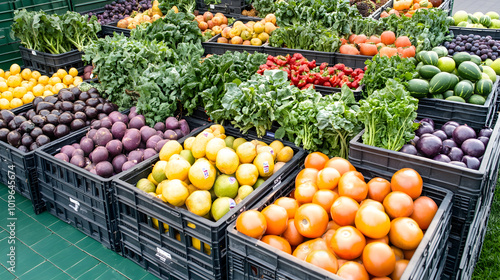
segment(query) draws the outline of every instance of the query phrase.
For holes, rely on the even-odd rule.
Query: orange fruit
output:
[[[396,261],[400,260],[405,259],[405,258],[403,250],[400,249],[394,246],[391,246],[391,248],[393,251],[395,255]]]
[[[421,177],[419,173],[413,169],[409,168],[403,168],[394,173],[391,179],[391,187],[392,191],[401,191],[409,195],[413,199],[417,199],[421,195],[423,187],[423,182]]]
[[[333,221],[337,224],[341,226],[354,225],[355,216],[360,207],[358,203],[354,199],[345,196],[341,196],[335,200],[330,210],[331,217]]]
[[[409,260],[412,258],[416,250],[417,249],[412,249],[414,250],[403,250],[404,259]]]
[[[391,191],[391,187],[390,182],[385,179],[377,177],[376,177],[372,179],[367,183],[368,189],[368,198],[381,202],[382,202],[386,195],[387,196]]]
[[[334,157],[329,160],[326,163],[324,167],[332,167],[336,169],[340,174],[341,175],[349,171],[356,171],[355,167],[347,160],[343,158],[339,157]]]
[[[374,276],[381,277],[389,275],[394,271],[396,260],[394,253],[389,245],[381,242],[375,242],[366,245],[363,251],[362,256],[363,265],[369,274]]]
[[[331,240],[331,246],[336,255],[341,258],[351,260],[355,259],[361,255],[366,244],[366,240],[362,233],[357,229],[351,226],[345,226],[337,229],[334,235]]]
[[[280,235],[286,230],[288,223],[288,214],[285,208],[275,204],[271,204],[264,208],[261,212],[264,216],[267,222],[267,226],[266,235]]]
[[[411,197],[405,193],[399,191],[395,191],[388,194],[385,198],[383,202],[383,206],[385,207],[386,212],[389,216],[392,219],[400,217],[409,217],[413,212],[414,206],[413,201]]]
[[[267,225],[266,219],[264,215],[258,211],[254,210],[247,210],[239,215],[236,221],[236,229],[240,232],[248,236],[258,239],[260,239],[266,231]]]
[[[398,260],[396,262],[394,270],[390,276],[391,279],[393,280],[397,280],[401,279],[402,274],[403,276],[404,271],[408,265],[409,261],[407,260]]]
[[[390,242],[395,246],[403,250],[412,250],[417,248],[419,244],[423,237],[423,232],[419,227],[416,221],[410,218],[405,217],[401,217],[395,219],[391,221],[390,231],[389,234]]]
[[[328,250],[328,247],[325,240],[321,238],[317,238],[302,243],[297,246],[293,252],[293,256],[301,260],[305,260],[307,256],[311,252],[315,250]]]
[[[294,222],[298,232],[303,236],[309,238],[316,238],[321,236],[326,230],[329,221],[327,212],[320,206],[316,204],[311,203],[307,203],[299,207],[295,215]]]
[[[345,263],[338,269],[337,274],[340,277],[344,279],[353,280],[368,280],[370,279],[368,274],[366,270],[363,265],[353,261],[349,261]]]
[[[294,192],[294,197],[297,201],[297,202],[301,204],[310,203],[312,202],[314,195],[318,190],[316,184],[312,182],[309,181],[301,184],[297,186]]]
[[[304,164],[306,168],[313,168],[317,170],[322,170],[325,166],[326,162],[329,160],[328,156],[320,152],[314,152],[306,156],[305,160]]]
[[[367,244],[377,242],[381,242],[389,245],[389,238],[387,235],[381,238],[374,239],[372,238],[366,237],[366,242]]]
[[[292,253],[291,248],[291,247],[288,241],[282,237],[275,235],[266,235],[261,238],[261,241],[284,252],[290,254]]]
[[[325,241],[330,250],[333,252],[333,248],[331,246],[331,241],[336,231],[335,229],[330,229],[325,232],[322,237]]]
[[[336,188],[341,177],[340,173],[334,168],[328,167],[326,167],[318,172],[317,179],[317,185],[319,189],[325,189],[332,190]]]
[[[290,244],[292,246],[297,246],[303,242],[304,238],[297,230],[295,226],[294,219],[289,219],[287,229],[282,233],[282,237],[286,239]]]
[[[319,171],[315,169],[311,168],[305,168],[298,173],[295,179],[295,187],[297,187],[303,183],[308,182],[310,182],[316,184],[317,180],[317,175]]]
[[[283,197],[279,198],[273,203],[280,206],[286,209],[288,216],[289,219],[293,219],[297,210],[299,206],[299,204],[296,199],[295,199],[288,197]]]
[[[426,196],[422,196],[418,198],[413,202],[414,209],[413,207],[413,212],[409,217],[416,221],[419,226],[422,230],[426,230],[429,226],[433,219],[438,209],[438,207],[434,200]]]
[[[342,196],[347,196],[352,198],[358,202],[360,202],[366,198],[368,193],[368,189],[367,185],[364,181],[362,174],[356,171],[348,171],[342,175],[339,181],[338,187],[339,195]]]
[[[339,196],[338,194],[330,190],[324,189],[319,189],[313,196],[312,203],[318,204],[319,205],[324,208],[327,213],[330,213],[331,207],[332,206],[334,202]]]
[[[358,229],[366,236],[375,239],[382,238],[388,234],[391,227],[390,220],[388,216],[385,212],[381,211],[373,206],[369,205],[368,206],[362,207],[357,211],[355,218],[355,224]]]
[[[305,261],[333,273],[337,273],[338,267],[337,259],[334,254],[327,250],[314,250],[306,257]]]
[[[385,208],[384,207],[380,202],[370,199],[366,199],[362,201],[360,205],[360,208],[366,206],[370,205],[373,206],[379,210],[385,212]]]

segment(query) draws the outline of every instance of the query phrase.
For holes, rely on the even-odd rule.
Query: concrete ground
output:
[[[485,13],[490,11],[494,11],[498,13],[500,13],[500,0],[454,0],[453,11],[453,13],[460,10],[463,10],[470,13],[479,12]]]

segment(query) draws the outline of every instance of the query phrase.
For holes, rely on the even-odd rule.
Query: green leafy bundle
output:
[[[20,10],[16,10],[10,36],[14,39],[19,38],[24,46],[29,49],[55,54],[61,54],[75,49],[82,50],[84,46],[97,39],[97,33],[101,30],[101,26],[98,22],[95,16],[90,17],[81,15],[75,12],[68,12],[61,16],[55,14],[49,15],[42,11],[38,12],[29,12],[24,9]]]
[[[257,11],[261,17],[265,17],[265,15],[275,12],[277,8],[276,6],[277,2],[274,0],[254,0],[253,2],[252,0],[252,5]]]
[[[137,26],[131,33],[131,38],[136,40],[153,41],[153,40],[165,42],[168,47],[173,49],[177,49],[178,44],[183,43],[197,44],[201,46],[202,35],[196,21],[194,21],[194,14],[180,12],[176,14],[173,10],[169,10],[165,17],[157,20],[150,24]]]
[[[417,53],[423,50],[430,50],[434,47],[441,45],[444,41],[452,39],[452,37],[449,33],[449,29],[451,22],[447,19],[448,15],[446,11],[440,9],[433,8],[429,9],[418,9],[411,18],[405,17],[397,17],[395,14],[379,20],[385,24],[387,30],[391,30],[394,31],[397,37],[404,36],[408,36],[413,45],[416,46],[416,51]]]
[[[390,57],[377,55],[372,58],[374,59],[366,61],[367,69],[361,81],[365,86],[364,95],[370,96],[375,91],[385,88],[388,80],[393,79],[404,84],[408,81],[416,77],[417,71],[412,59],[402,58],[397,55]]]
[[[404,85],[390,78],[385,87],[372,93],[368,98],[360,100],[360,111],[358,116],[360,121],[362,121],[365,127],[365,131],[362,137],[364,144],[377,147],[396,151],[400,150],[402,146],[414,138],[414,131],[419,125],[413,122],[417,116],[418,100],[412,97],[406,89]]]
[[[137,101],[137,96],[133,94],[134,86],[134,79],[139,76],[142,76],[144,71],[151,65],[173,64],[177,57],[173,50],[168,48],[164,42],[148,41],[142,41],[136,40],[120,35],[115,34],[113,37],[107,37],[95,41],[84,49],[83,60],[88,62],[92,61],[94,68],[94,73],[97,74],[102,85],[106,90],[103,95],[121,108],[128,108]]]
[[[329,29],[326,29],[317,23],[315,24],[305,25],[299,24],[291,26],[278,28],[274,31],[272,36],[270,36],[269,41],[270,46],[275,47],[285,47],[293,49],[311,50],[327,52],[337,52],[341,45],[341,42],[336,33]]]
[[[159,7],[163,14],[167,14],[172,8],[174,6],[178,7],[179,12],[184,12],[190,14],[192,14],[196,7],[196,1],[194,0],[159,0]]]

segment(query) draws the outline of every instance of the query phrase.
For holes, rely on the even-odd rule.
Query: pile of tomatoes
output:
[[[305,161],[305,168],[299,172],[295,179],[295,188],[289,197],[281,197],[261,211],[253,210],[244,211],[237,219],[236,228],[239,232],[260,240],[282,251],[347,279],[400,279],[409,261],[418,246],[438,209],[437,204],[429,197],[421,196],[423,185],[421,176],[413,169],[405,168],[394,173],[390,181],[376,177],[366,183],[364,177],[346,159],[335,157],[330,159],[322,153],[316,152],[308,155]]]

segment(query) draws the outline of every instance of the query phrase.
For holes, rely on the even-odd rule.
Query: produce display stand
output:
[[[63,146],[78,143],[83,136],[89,131],[88,127],[39,149],[36,154],[37,170],[40,194],[48,212],[78,229],[84,233],[100,242],[108,248],[115,251],[120,251],[120,242],[116,227],[116,216],[112,181],[122,175],[118,174],[106,179],[81,168],[77,167],[70,163],[58,159],[54,157]],[[191,129],[202,126],[203,122],[188,117],[188,123]],[[136,165],[144,167],[149,163],[145,161]]]
[[[424,116],[443,122],[450,120],[454,120],[460,123],[464,123],[474,127],[481,128],[484,126],[491,126],[496,112],[496,103],[498,92],[497,88],[500,81],[500,76],[497,76],[497,80],[494,84],[491,92],[488,96],[484,105],[480,105],[451,101],[442,99],[424,98],[419,99],[417,114]]]
[[[461,258],[468,254],[464,251],[467,244],[466,240],[469,235],[475,238],[471,225],[476,220],[483,203],[490,200],[492,196],[492,191],[495,187],[499,164],[500,124],[497,120],[483,158],[479,170],[460,167],[426,158],[388,150],[366,145],[361,140],[362,132],[352,139],[350,143],[349,160],[356,168],[360,168],[393,173],[404,167],[414,168],[421,175],[424,182],[450,190],[454,193],[452,216],[452,226],[450,236],[451,245],[444,273],[453,276],[457,273]],[[482,126],[469,125],[475,129],[481,129]],[[436,125],[441,125],[444,123],[435,120]],[[422,118],[430,116],[418,116]]]
[[[253,238],[239,232],[235,228],[235,221],[228,226],[228,245],[229,279],[292,279],[297,280],[308,279],[312,280],[329,279],[341,280],[342,278],[294,257]],[[449,233],[453,193],[445,189],[424,184],[422,195],[430,196],[439,206],[433,220],[400,279],[438,279],[439,275],[441,260],[446,258],[447,248],[447,237]],[[283,182],[283,187],[266,196],[252,208],[260,211],[266,206],[274,202],[277,198],[287,196],[295,189],[295,173]],[[379,173],[358,169],[366,178],[381,177],[390,180],[392,173]]]
[[[264,196],[282,186],[281,182],[290,176],[305,156],[305,151],[286,141],[282,143],[291,147],[294,151],[293,158],[238,204],[227,214],[216,222],[196,215],[181,207],[174,207],[140,190],[135,186],[138,180],[147,177],[152,170],[152,165],[158,160],[158,156],[148,159],[148,164],[131,169],[114,181],[115,196],[117,201],[117,209],[118,229],[122,236],[122,254],[160,278],[199,279],[217,279],[226,278],[226,255],[231,248],[226,247],[226,229],[229,223],[234,222],[238,214],[251,207]],[[257,138],[256,135],[248,134],[244,135],[234,128],[226,127],[226,134],[236,138],[243,137],[248,140],[257,139],[270,143],[276,139],[269,137]],[[193,237],[201,242],[198,250],[193,245]],[[154,228],[151,217],[159,221],[159,228]],[[204,252],[204,245],[211,247],[210,252]],[[169,229],[165,233],[163,224],[169,225]],[[201,131],[195,131],[190,136],[198,135]]]

